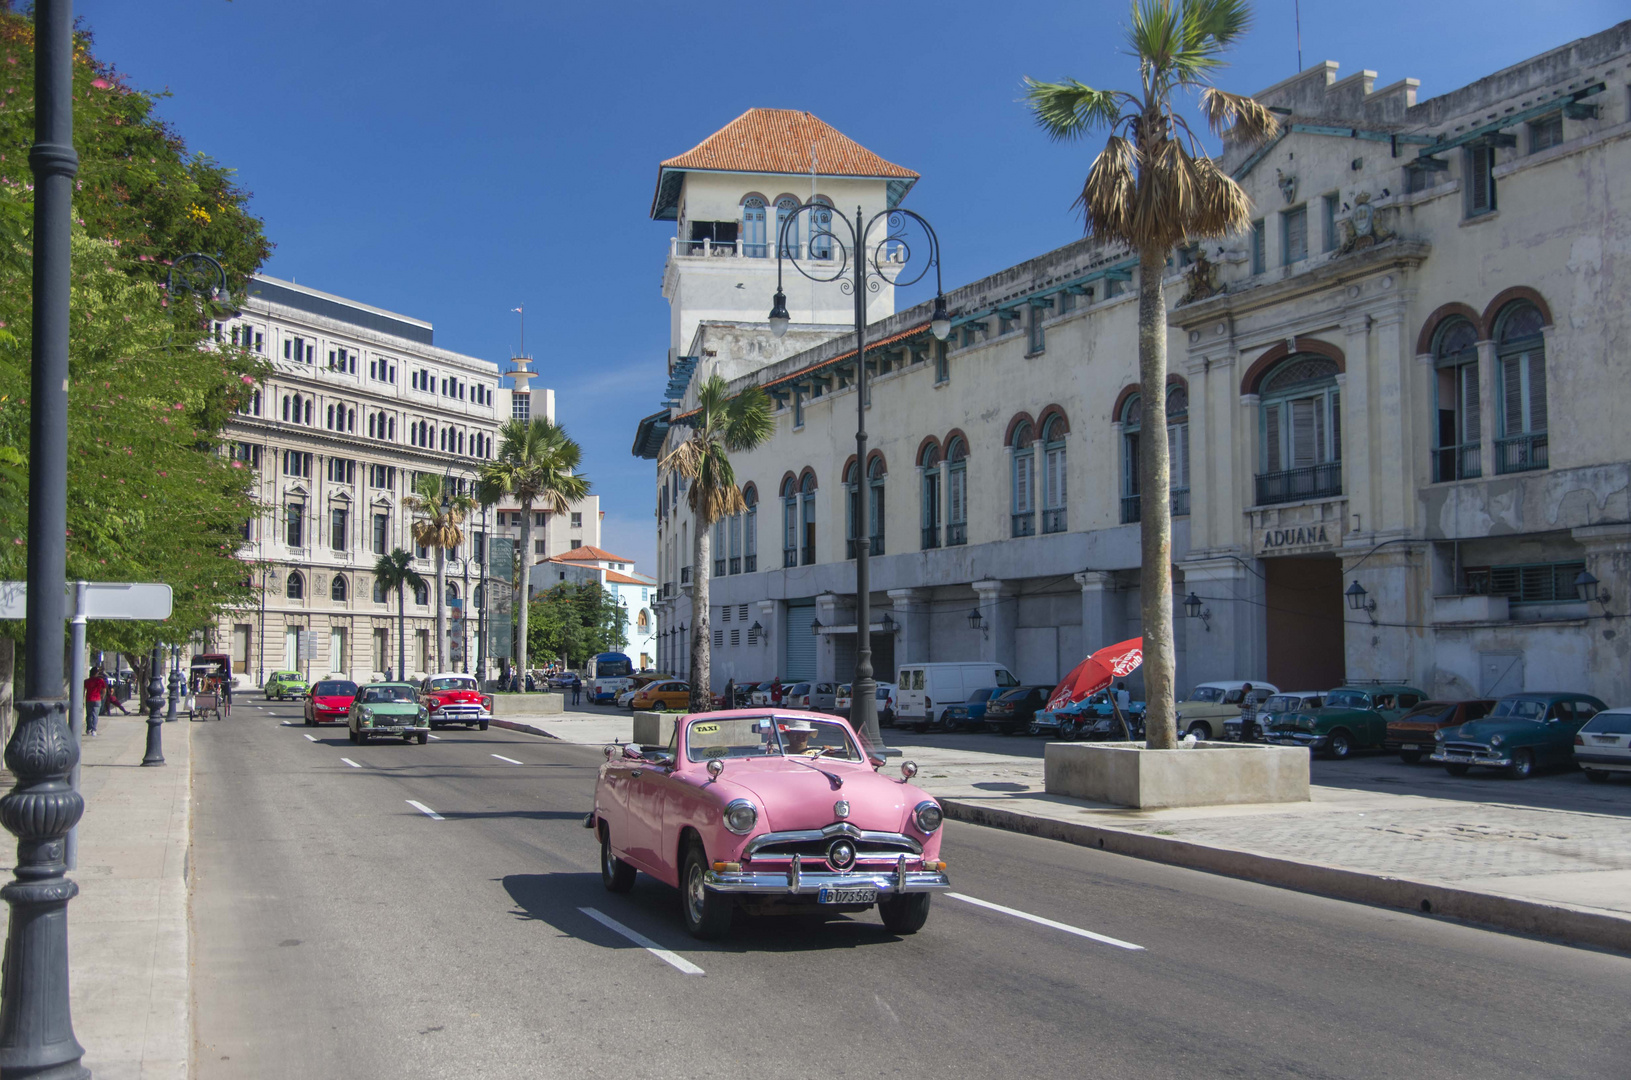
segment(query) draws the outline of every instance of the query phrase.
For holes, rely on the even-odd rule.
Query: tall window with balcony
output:
[[[1470,321],[1460,318],[1448,320],[1436,331],[1433,347],[1436,425],[1433,458],[1433,481],[1440,482],[1477,478],[1481,476],[1481,432],[1479,367],[1477,350],[1478,332]]]
[[[1123,405],[1120,417],[1122,450],[1121,487],[1121,520],[1124,524],[1141,521],[1139,456],[1142,412],[1141,394],[1132,394]]]
[[[921,451],[918,463],[921,475],[922,550],[938,549],[941,545],[940,521],[942,514],[940,453],[938,445],[930,441]]]
[[[1340,370],[1335,360],[1319,355],[1298,354],[1284,360],[1261,383],[1260,413],[1261,463],[1256,482],[1256,503],[1262,505],[1339,495],[1342,489],[1341,468],[1340,399],[1336,378]]]
[[[801,480],[800,489],[800,508],[802,539],[801,561],[803,565],[813,565],[816,561],[816,480],[813,472],[806,472]]]
[[[1176,516],[1188,515],[1190,488],[1188,402],[1187,388],[1181,384],[1173,384],[1169,389],[1167,396],[1167,428],[1169,459],[1169,483],[1171,498],[1171,515]]]
[[[813,259],[827,260],[833,257],[832,211],[830,202],[824,197],[818,196],[814,200],[820,207],[810,212],[811,230],[809,256]]]
[[[304,508],[302,504],[291,503],[285,507],[286,545],[292,549],[300,549],[304,547]]]
[[[799,513],[799,497],[797,480],[789,476],[784,482],[781,491],[783,515],[783,568],[798,566],[799,529],[798,525]]]
[[[726,576],[727,571],[727,531],[729,518],[722,518],[715,522],[712,542],[713,558],[713,576],[718,577]]]
[[[1046,420],[1042,441],[1043,484],[1042,533],[1055,533],[1067,531],[1067,513],[1066,424],[1063,417],[1056,415]]]
[[[745,198],[743,202],[742,223],[742,233],[743,253],[745,257],[761,258],[768,257],[769,249],[766,239],[766,203],[763,197],[753,195]]]
[[[860,510],[861,487],[859,482],[860,470],[858,463],[853,461],[847,465],[842,478],[843,482],[845,509],[846,558],[856,558],[857,526]]]
[[[1036,502],[1035,483],[1036,466],[1034,429],[1028,421],[1021,423],[1015,431],[1011,442],[1012,464],[1011,493],[1011,535],[1016,538],[1035,535],[1035,517]]]
[[[967,443],[959,436],[955,436],[948,442],[946,450],[946,546],[959,546],[967,543]]]
[[[739,513],[731,516],[729,520],[729,574],[738,574],[742,572],[742,550],[743,514]]]
[[[756,485],[750,483],[743,488],[743,495],[746,506],[743,527],[743,570],[747,573],[754,573],[757,569],[757,509],[758,495]]]
[[[1497,319],[1496,332],[1498,366],[1500,373],[1500,437],[1496,443],[1497,472],[1502,474],[1547,468],[1549,463],[1546,365],[1543,332],[1544,318],[1535,304],[1520,300],[1504,308]]]
[[[790,196],[783,196],[776,202],[776,234],[781,256],[796,258],[802,257],[799,239],[799,221],[794,215],[800,205],[798,200]]]
[[[883,456],[874,453],[867,471],[869,509],[870,555],[879,556],[885,554],[885,490],[887,470]]]

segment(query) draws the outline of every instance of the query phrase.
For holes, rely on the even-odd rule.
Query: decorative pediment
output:
[[[338,502],[351,503],[352,500],[349,494],[344,491],[338,491],[336,492],[331,492],[329,497],[331,502]]]
[[[288,486],[285,490],[285,497],[292,496],[297,496],[303,498],[309,497],[309,492],[305,486],[299,483],[295,483]]]

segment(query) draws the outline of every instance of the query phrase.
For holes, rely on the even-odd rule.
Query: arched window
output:
[[[291,399],[289,395],[284,395],[282,399],[282,419],[287,422],[291,417]]]
[[[346,579],[343,575],[336,575],[331,586],[331,600],[338,602],[344,602],[348,600],[348,587]]]
[[[799,240],[799,223],[794,214],[798,211],[799,202],[791,196],[782,196],[776,203],[777,216],[776,223],[778,241],[781,255],[796,258],[802,255]]]
[[[783,504],[783,568],[797,566],[799,530],[798,525],[798,482],[790,475],[784,482],[781,489],[781,496]]]
[[[883,555],[885,551],[885,528],[886,516],[885,485],[887,474],[886,463],[881,455],[872,456],[867,472],[869,495],[869,515],[868,520],[872,555]]]
[[[816,196],[813,201],[820,204],[819,208],[811,210],[811,223],[810,254],[811,259],[831,259],[833,252],[833,214],[830,201],[822,196]]]
[[[813,472],[805,472],[800,485],[800,510],[802,539],[801,552],[802,565],[813,565],[816,560],[816,506],[815,495],[817,488],[816,480]]]
[[[1547,390],[1543,331],[1544,319],[1538,307],[1527,301],[1518,301],[1503,309],[1496,323],[1497,356],[1500,373],[1500,438],[1496,442],[1497,473],[1507,473],[1547,468],[1549,462],[1547,427]]]
[[[375,577],[373,584],[373,601],[379,604],[383,604],[387,602],[387,589],[383,579]]]
[[[349,432],[355,432],[356,428],[355,419],[355,408],[348,408],[346,411],[346,430]]]
[[[649,612],[645,609],[641,609],[638,613],[636,619],[636,627],[641,631],[647,631],[650,627],[650,617]]]
[[[722,517],[715,521],[713,528],[712,545],[713,573],[716,577],[724,576],[727,572],[727,538],[728,518]]]
[[[459,593],[457,584],[453,582],[447,582],[446,589],[445,600],[450,606],[459,599]]]
[[[313,399],[308,398],[305,403],[304,414],[304,423],[309,426],[313,424]]]
[[[1046,419],[1042,440],[1043,464],[1043,500],[1042,533],[1064,532],[1067,527],[1067,483],[1065,435],[1067,426],[1063,417],[1057,415]]]
[[[1169,458],[1169,486],[1171,494],[1171,515],[1182,516],[1189,514],[1189,493],[1190,489],[1188,403],[1187,388],[1182,384],[1175,383],[1170,386],[1167,395],[1167,427]]]
[[[764,258],[769,254],[766,238],[766,204],[764,199],[758,196],[750,196],[743,201],[743,252],[746,257]]]
[[[428,587],[424,583],[414,586],[414,603],[421,606],[427,606],[429,601]]]
[[[1340,369],[1335,360],[1316,354],[1296,354],[1281,362],[1262,382],[1260,407],[1262,448],[1256,495],[1259,505],[1341,494],[1340,393],[1335,379]]]
[[[743,526],[743,572],[751,573],[756,572],[757,566],[756,548],[758,492],[755,485],[749,484],[744,489],[744,501],[746,505]]]
[[[948,547],[967,544],[967,443],[958,435],[949,441],[946,451],[946,543]]]
[[[1122,426],[1121,519],[1123,523],[1139,522],[1141,516],[1139,468],[1139,452],[1142,411],[1141,394],[1132,394],[1127,399],[1118,418]]]
[[[927,550],[940,547],[940,523],[942,514],[940,457],[938,445],[930,441],[921,451],[918,464],[921,472],[921,509],[922,549]]]
[[[1481,477],[1481,444],[1480,383],[1477,347],[1479,332],[1470,320],[1456,316],[1441,323],[1434,336],[1433,347],[1435,378],[1434,483]]]
[[[368,421],[368,434],[370,438],[376,437],[377,425],[377,414],[369,414]]]
[[[743,513],[738,513],[729,518],[729,572],[734,575],[742,572]]]
[[[860,487],[859,480],[860,470],[858,462],[852,460],[844,469],[843,482],[845,505],[845,522],[846,558],[855,558],[858,523],[860,512]]]
[[[1029,421],[1023,421],[1015,430],[1011,441],[1012,461],[1011,535],[1016,538],[1035,535],[1035,512],[1036,504],[1035,481],[1036,465],[1034,444],[1035,440],[1034,429]]]
[[[288,576],[286,588],[286,597],[291,600],[300,600],[304,598],[304,589],[305,585],[303,575],[298,571],[293,571]]]
[[[335,416],[336,408],[333,404],[327,405],[326,418],[326,425],[330,430],[335,429]]]

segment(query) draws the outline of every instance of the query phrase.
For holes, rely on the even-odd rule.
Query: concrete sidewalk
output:
[[[188,906],[188,863],[190,816],[190,723],[185,718],[163,725],[165,766],[142,768],[147,726],[144,718],[116,716],[101,719],[99,737],[83,740],[81,788],[86,808],[79,827],[79,867],[67,875],[80,886],[79,896],[69,903],[70,996],[75,1035],[86,1050],[82,1063],[100,1080],[184,1080],[190,1069],[190,1016]],[[15,863],[15,843],[5,846],[3,864],[8,880]]]
[[[916,746],[905,751],[920,766],[916,782],[942,801],[948,817],[1344,899],[1476,921],[1507,929],[1631,953],[1631,817],[1377,792],[1315,784],[1310,802],[1142,811],[1045,794],[1042,759],[952,748]],[[597,743],[629,740],[633,722],[626,717],[571,713],[537,726],[538,732],[570,742]]]

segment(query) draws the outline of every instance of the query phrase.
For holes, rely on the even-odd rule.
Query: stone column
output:
[[[1187,680],[1178,690],[1184,694],[1195,682],[1240,679],[1259,680],[1267,678],[1265,585],[1259,560],[1239,560],[1228,556],[1183,562],[1184,593],[1176,596],[1178,632],[1183,638]],[[1201,602],[1206,617],[1188,618],[1182,607],[1184,598],[1192,591]]]
[[[887,594],[893,605],[892,618],[901,629],[897,637],[896,664],[929,662],[931,658],[930,625],[930,590],[925,588],[889,589]]]
[[[1084,656],[1123,639],[1126,622],[1121,599],[1117,596],[1114,574],[1101,571],[1083,571],[1073,575],[1081,590],[1081,605],[1082,645]]]
[[[988,579],[971,583],[978,599],[978,606],[984,622],[980,655],[982,660],[1004,664],[1012,670],[1016,667],[1016,654],[1015,633],[1017,622],[1016,587],[1010,582]]]
[[[756,669],[764,672],[760,680],[774,678],[781,670],[781,643],[778,637],[778,629],[780,625],[780,602],[773,599],[756,601],[757,620],[761,625],[759,644],[763,655],[756,661]]]
[[[1375,407],[1370,390],[1369,341],[1371,317],[1360,313],[1343,323],[1346,376],[1338,378],[1341,395],[1341,421],[1343,490],[1347,498],[1350,517],[1344,530],[1374,533],[1379,527],[1378,510],[1373,497],[1372,421]]]
[[[1494,477],[1497,473],[1495,440],[1499,433],[1500,370],[1493,339],[1477,342],[1479,372],[1480,472],[1483,477]]]
[[[1597,601],[1589,604],[1590,617],[1586,625],[1588,640],[1588,669],[1592,674],[1592,684],[1586,690],[1613,705],[1631,699],[1631,627],[1626,619],[1611,616],[1624,615],[1631,609],[1631,526],[1618,524],[1580,527],[1572,530],[1572,537],[1585,548],[1587,570],[1599,581]]]
[[[1376,350],[1376,397],[1370,408],[1377,421],[1376,440],[1368,460],[1380,482],[1373,484],[1374,511],[1379,518],[1367,527],[1378,532],[1404,533],[1410,530],[1414,516],[1416,481],[1420,464],[1413,432],[1420,430],[1420,400],[1408,384],[1411,372],[1403,337],[1405,309],[1400,303],[1376,315],[1373,327]]]

